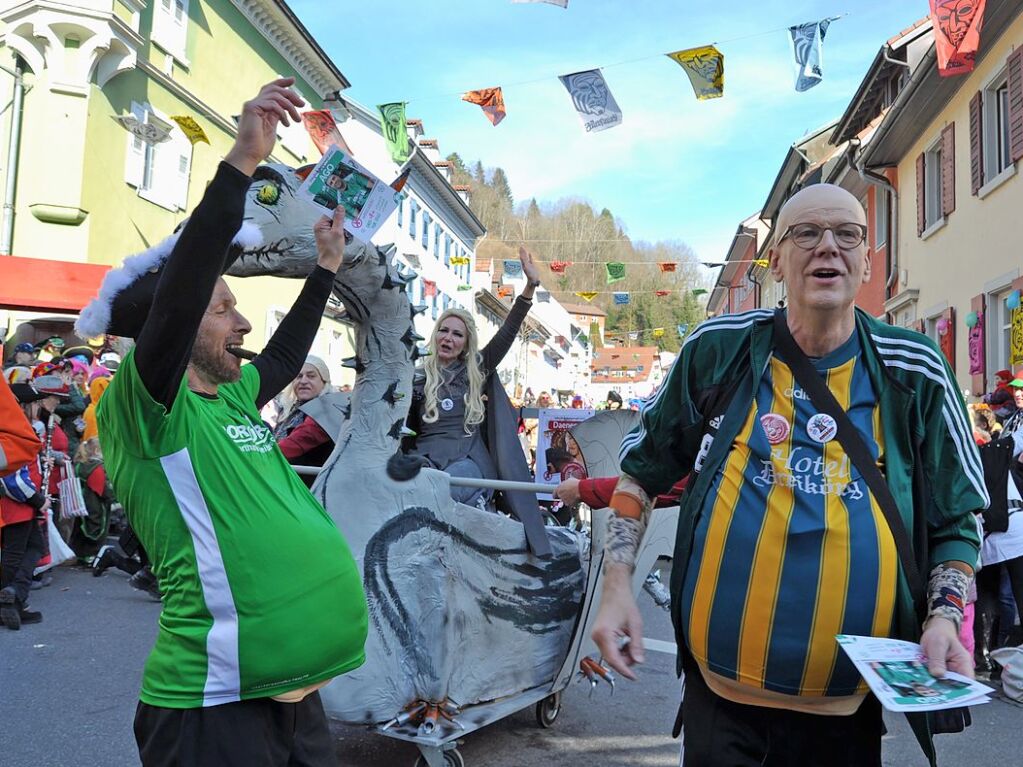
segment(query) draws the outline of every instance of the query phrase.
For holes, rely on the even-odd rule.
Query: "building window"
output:
[[[434,257],[439,259],[440,240],[442,231],[440,224],[435,224],[434,231]]]
[[[188,21],[188,0],[159,0],[154,6],[151,36],[154,43],[180,61],[187,63],[186,49]]]
[[[150,105],[133,102],[131,106],[132,114],[142,123],[152,125],[168,132],[168,139],[158,144],[149,144],[132,134],[128,135],[124,178],[126,183],[136,188],[139,196],[155,204],[175,212],[186,209],[192,156],[192,145],[180,129],[168,118],[156,112]]]
[[[431,220],[430,215],[424,211],[422,224],[421,237],[421,244],[424,249],[428,249],[429,235],[429,231]]]
[[[397,224],[400,230],[403,224],[404,198],[399,195],[397,214]]]
[[[940,221],[943,216],[942,202],[943,198],[942,149],[942,142],[939,140],[924,153],[924,199],[925,229],[929,228]]]
[[[995,79],[983,92],[983,111],[984,141],[983,145],[984,165],[984,183],[992,180],[1012,164],[1010,147],[1009,94],[1007,72],[1003,71]]]
[[[409,230],[409,236],[414,239],[416,234],[417,226],[417,213],[418,205],[415,200],[411,200],[410,203]]]
[[[886,244],[888,239],[890,215],[890,197],[889,192],[885,189],[876,189],[874,199],[874,248],[877,249]]]
[[[450,263],[451,248],[452,241],[449,235],[445,235],[444,242],[444,265],[449,267]]]
[[[433,320],[436,320],[438,317],[438,297],[436,293],[432,296],[432,300],[431,315]]]
[[[987,308],[983,320],[988,323],[986,331],[988,349],[986,359],[989,375],[993,375],[994,371],[1010,368],[1009,359],[1013,311],[1008,308],[1006,300],[1012,291],[1008,287],[1001,292],[988,295]]]

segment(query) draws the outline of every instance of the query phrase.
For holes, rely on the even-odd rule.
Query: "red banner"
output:
[[[979,45],[986,0],[930,0],[930,15],[934,29],[939,75],[947,77],[969,73],[973,70]]]
[[[318,110],[301,113],[303,123],[313,142],[322,155],[332,145],[336,145],[348,154],[353,154],[345,142],[338,129],[332,114],[327,110]]]
[[[660,262],[659,265],[660,270],[662,273],[675,272],[677,264],[674,262]]]
[[[437,295],[437,283],[433,281],[423,279],[424,297],[433,297]]]
[[[504,298],[513,296],[513,290],[512,286],[505,286],[503,285],[498,287],[497,293],[498,297]]]
[[[560,274],[565,272],[567,268],[571,265],[571,261],[560,261],[557,260],[550,262],[549,267],[551,271]]]

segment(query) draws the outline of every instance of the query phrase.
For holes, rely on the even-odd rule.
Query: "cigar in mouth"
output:
[[[227,351],[238,358],[251,361],[257,356],[257,353],[238,347],[228,347]]]

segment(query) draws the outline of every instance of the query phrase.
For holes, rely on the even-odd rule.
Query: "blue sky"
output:
[[[508,0],[389,0],[385,2],[325,3],[320,0],[291,0],[291,6],[353,85],[346,93],[367,106],[398,100],[408,101],[408,116],[423,119],[427,137],[439,139],[441,151],[506,169],[516,202],[535,196],[543,202],[574,196],[611,209],[634,240],[680,239],[693,247],[700,260],[721,260],[739,222],[760,208],[789,146],[802,136],[840,116],[883,41],[927,14],[926,0],[718,0],[701,4],[682,0],[570,0],[568,10],[545,4],[513,4]],[[625,116],[622,126],[586,135],[557,75],[599,67]],[[808,92],[796,94],[786,26],[849,12],[830,27],[824,48],[824,81]],[[717,42],[725,57],[725,98],[698,103],[683,70],[661,53]],[[509,116],[497,127],[491,126],[478,107],[460,101],[461,91],[502,85]],[[647,56],[651,59],[615,66],[606,66]]]

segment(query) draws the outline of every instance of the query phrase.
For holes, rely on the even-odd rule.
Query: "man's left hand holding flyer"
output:
[[[329,217],[340,204],[346,209],[345,230],[361,241],[368,242],[397,207],[399,192],[381,180],[336,145],[332,145],[306,178],[299,190],[299,196],[324,210]]]

